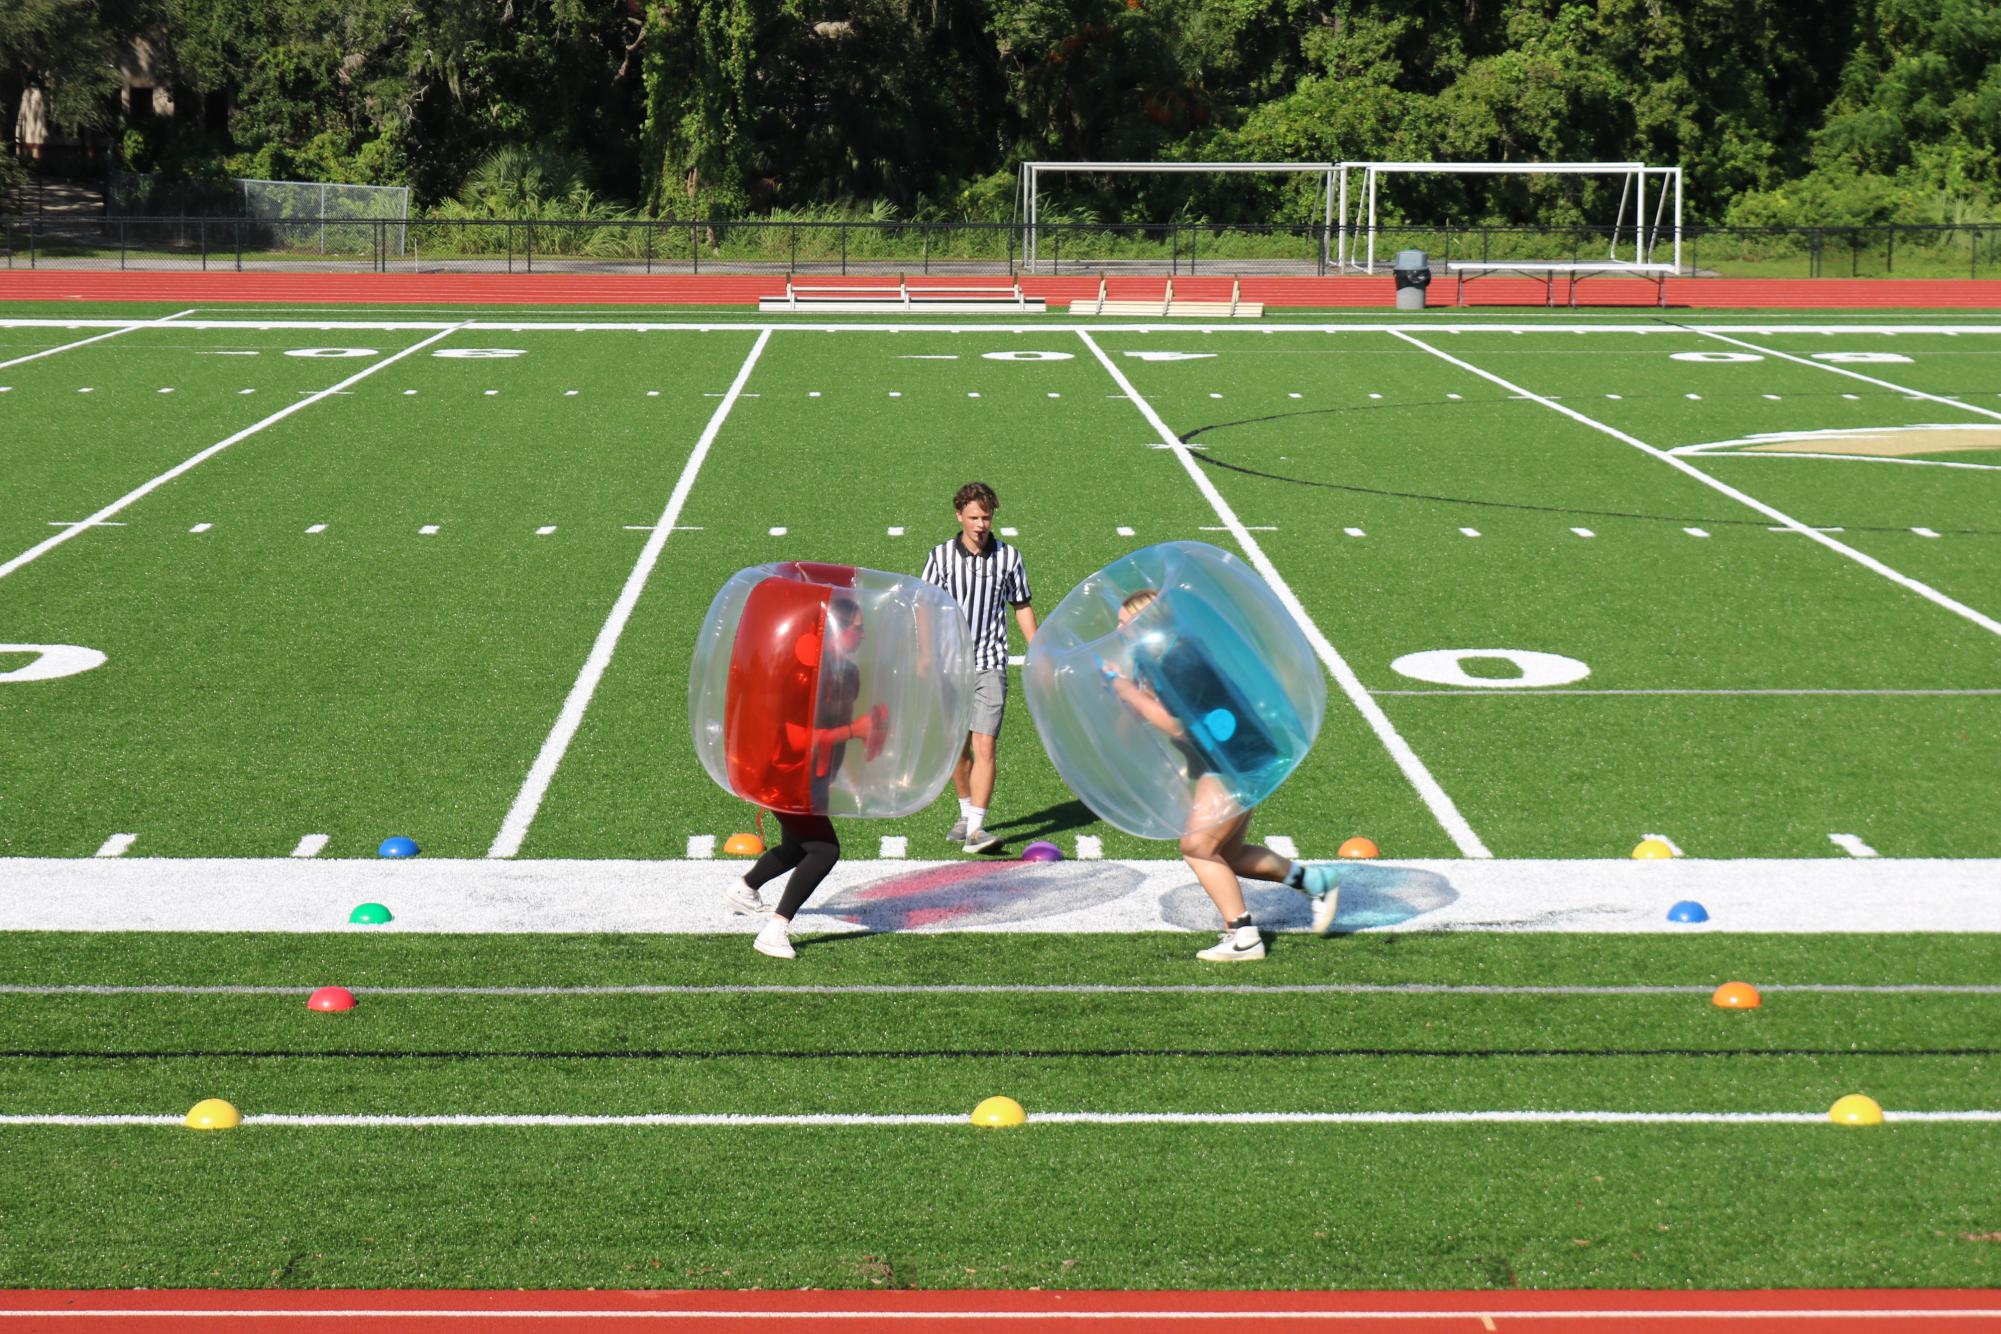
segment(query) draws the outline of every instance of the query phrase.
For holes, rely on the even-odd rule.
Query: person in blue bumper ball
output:
[[[1145,722],[1165,735],[1182,761],[1193,790],[1188,827],[1179,840],[1180,853],[1226,923],[1217,944],[1196,954],[1207,962],[1259,961],[1266,956],[1265,943],[1246,904],[1239,877],[1283,884],[1313,898],[1313,929],[1324,936],[1331,927],[1337,910],[1336,866],[1295,861],[1247,840],[1253,812],[1240,807],[1218,761],[1235,770],[1257,770],[1276,763],[1281,758],[1272,737],[1247,710],[1235,708],[1226,684],[1193,642],[1179,638],[1162,647],[1143,646],[1135,650],[1131,677],[1107,661],[1099,668],[1113,694]],[[1128,596],[1120,606],[1120,624],[1124,627],[1156,601],[1159,592],[1147,588]],[[1171,710],[1162,695],[1178,705]]]
[[[1128,554],[1079,583],[1037,631],[1023,670],[1025,695],[1047,752],[1063,779],[1101,819],[1139,838],[1173,840],[1225,926],[1217,943],[1197,956],[1212,963],[1262,960],[1266,944],[1248,909],[1240,877],[1277,883],[1313,898],[1313,929],[1324,935],[1335,922],[1337,867],[1296,862],[1248,839],[1252,812],[1286,780],[1310,751],[1324,716],[1326,685],[1322,667],[1288,605],[1245,563],[1209,543],[1162,543]]]

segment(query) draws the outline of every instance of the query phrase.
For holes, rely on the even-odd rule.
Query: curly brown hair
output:
[[[961,511],[975,501],[982,503],[990,515],[998,511],[998,497],[993,488],[984,482],[976,481],[965,484],[953,496],[953,507],[955,511]]]

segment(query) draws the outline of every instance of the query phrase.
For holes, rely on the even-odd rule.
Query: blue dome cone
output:
[[[1674,904],[1667,913],[1667,919],[1672,922],[1683,923],[1699,923],[1709,921],[1709,915],[1703,905],[1693,900],[1684,900]]]
[[[420,850],[414,840],[405,836],[392,836],[383,840],[378,849],[378,855],[387,858],[405,858],[417,856]]]

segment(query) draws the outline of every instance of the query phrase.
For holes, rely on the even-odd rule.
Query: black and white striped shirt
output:
[[[923,579],[944,589],[958,602],[968,621],[977,670],[1005,669],[1008,661],[1007,609],[1032,602],[1024,561],[1017,550],[989,532],[984,549],[978,554],[969,554],[958,535],[930,550],[923,569]]]

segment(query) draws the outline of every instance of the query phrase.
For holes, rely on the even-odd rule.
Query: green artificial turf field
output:
[[[1391,859],[1613,859],[1656,831],[1699,859],[1997,858],[2001,703],[2001,322],[1959,316],[1618,314],[1305,318],[1212,328],[1106,321],[757,320],[703,313],[0,308],[0,886],[11,859],[368,858],[386,834],[414,836],[426,859],[698,859],[749,818],[703,774],[686,737],[692,631],[732,571],[794,558],[916,572],[967,479],[994,484],[1045,615],[1079,579],[1139,545],[1201,539],[1261,562],[1321,638],[1330,704],[1318,745],[1255,823],[1316,858],[1363,832]],[[1726,1286],[1993,1283],[1995,1125],[1895,1115],[1997,1109],[1995,935],[1356,935],[1286,946],[1247,978],[1198,971],[1187,935],[854,934],[782,975],[732,937],[243,935],[11,932],[0,943],[0,1285]],[[1115,861],[1172,855],[1099,822],[1059,782],[1014,694],[991,828]],[[1020,1132],[931,1124],[257,1125],[257,1116],[950,1116],[997,1092],[1030,1107]],[[1201,1124],[1226,1113],[1687,1113],[1710,1120]],[[852,857],[946,858],[950,796],[914,818],[846,828]],[[1855,1090],[1894,1110],[1881,1130],[1714,1119],[1742,1112],[1817,1114]],[[202,1096],[236,1100],[251,1123],[207,1136],[170,1123]],[[1768,988],[1762,1011],[1718,1011],[1706,991],[1733,976]],[[1037,1123],[1038,1112],[1188,1114],[1191,1123]],[[329,981],[363,993],[352,1015],[308,1014],[304,992]],[[169,1117],[166,1124],[13,1124],[8,1115]]]
[[[280,856],[320,832],[330,855],[366,855],[387,832],[409,833],[433,856],[485,855],[678,482],[683,501],[576,734],[520,841],[523,856],[662,857],[737,827],[741,810],[704,780],[682,736],[689,636],[716,588],[742,565],[804,557],[910,571],[951,531],[949,494],[975,475],[997,486],[1045,611],[1080,577],[1134,546],[1174,539],[1253,541],[1465,821],[1420,793],[1357,708],[1336,704],[1315,754],[1260,818],[1313,856],[1364,830],[1393,855],[1607,856],[1656,829],[1696,856],[1842,856],[1827,836],[1849,832],[1888,856],[1991,856],[1998,831],[1962,808],[2001,763],[1990,601],[2001,567],[1995,333],[1782,333],[1729,341],[1650,320],[1587,332],[967,329],[588,329],[572,325],[260,328],[241,315],[222,328],[145,327],[5,369],[2,538],[10,556],[68,536],[0,583],[10,643],[86,645],[109,666],[1,696],[0,762],[15,777],[0,844],[6,855],[88,856],[114,833],[136,834],[130,855]],[[1079,812],[1021,726],[995,817],[999,833],[1100,836],[1107,856],[1158,855]],[[1563,693],[1415,679],[1394,665],[1411,653],[1498,649],[1560,655],[1589,672]],[[1742,448],[1669,460],[1657,452],[1768,435],[1927,424],[1978,429],[1904,434],[1892,457],[1802,458]],[[85,530],[64,529],[246,429],[251,433]],[[1698,472],[1826,535],[1835,550],[1700,480]],[[950,802],[879,832],[928,842]],[[50,329],[11,328],[5,361],[48,348]],[[1510,675],[1507,660],[1474,658],[1462,675]],[[1200,450],[1162,449],[1161,428]],[[716,411],[740,371],[744,395]]]

